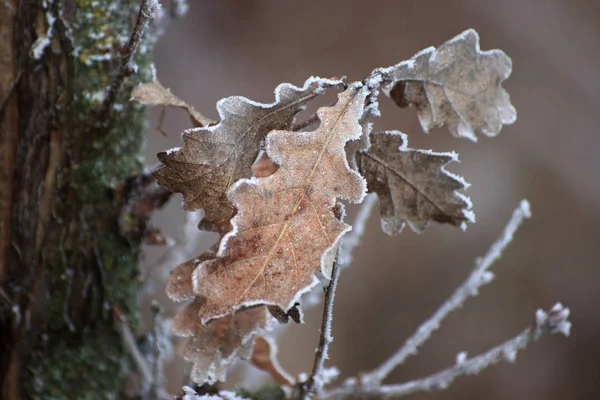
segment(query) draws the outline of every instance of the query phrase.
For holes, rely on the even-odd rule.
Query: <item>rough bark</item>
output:
[[[130,203],[136,176],[142,172],[141,152],[143,143],[144,108],[127,101],[132,87],[139,82],[140,74],[149,80],[149,55],[155,38],[147,37],[136,57],[139,72],[127,78],[106,121],[98,121],[97,110],[115,74],[121,45],[128,39],[140,3],[134,0],[106,1],[70,0],[58,1],[4,0],[0,4],[0,179],[0,397],[4,399],[116,398],[130,362],[113,320],[113,310],[119,310],[134,326],[137,319],[137,263],[146,214],[136,212]],[[40,50],[40,41],[48,37],[48,46]]]

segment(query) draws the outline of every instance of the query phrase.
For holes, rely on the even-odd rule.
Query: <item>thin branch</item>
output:
[[[460,353],[455,365],[427,377],[396,385],[378,386],[346,386],[324,394],[321,398],[329,400],[338,399],[343,399],[347,397],[358,398],[372,398],[383,399],[400,397],[423,391],[437,391],[445,389],[459,376],[468,375],[474,375],[489,367],[502,361],[514,362],[518,352],[524,349],[531,343],[547,333],[560,333],[569,337],[571,325],[568,319],[570,313],[569,308],[565,308],[558,302],[548,313],[542,310],[537,311],[534,325],[530,327],[514,338],[506,342],[470,359],[466,359],[466,353]]]
[[[150,21],[154,18],[158,7],[160,6],[157,0],[141,0],[140,6],[136,21],[129,40],[121,57],[121,62],[116,75],[100,107],[98,114],[98,119],[101,123],[105,122],[110,114],[110,112],[125,78],[129,73],[131,69],[131,63],[142,39],[144,33],[148,26]]]
[[[331,329],[333,314],[333,307],[335,295],[340,269],[340,264],[337,255],[333,265],[331,276],[331,280],[326,291],[324,308],[321,329],[320,341],[316,352],[314,366],[311,374],[306,382],[300,383],[299,390],[299,399],[307,399],[319,392],[322,388],[322,380],[321,375],[324,369],[324,363],[328,356],[328,348],[333,339],[331,335]]]
[[[367,222],[377,201],[377,196],[373,193],[367,195],[360,207],[358,212],[353,222],[353,227],[351,232],[344,237],[340,249],[339,258],[342,268],[346,267],[352,262],[352,253],[355,247],[359,244],[361,239],[364,234]]]
[[[511,218],[500,237],[491,247],[483,258],[476,260],[476,266],[467,279],[437,311],[434,315],[421,325],[417,330],[392,357],[372,371],[359,378],[364,386],[377,386],[399,365],[403,363],[409,356],[417,353],[418,348],[428,340],[434,331],[438,329],[441,323],[449,313],[461,307],[468,298],[477,295],[480,287],[490,282],[494,276],[488,269],[500,256],[512,239],[514,234],[525,218],[530,218],[530,206],[527,200],[522,200],[519,205],[514,211]]]
[[[152,372],[145,359],[138,348],[135,337],[129,326],[128,322],[124,314],[115,306],[113,306],[113,319],[117,328],[120,333],[126,348],[132,357],[142,380],[143,391],[147,393],[152,381]]]
[[[160,314],[161,310],[159,304],[153,300],[152,305],[153,320],[152,335],[153,352],[152,365],[152,379],[149,391],[149,400],[158,400],[162,398],[161,394],[162,390],[163,377],[161,372],[162,362],[162,357],[161,341],[162,337],[161,324],[161,319]]]

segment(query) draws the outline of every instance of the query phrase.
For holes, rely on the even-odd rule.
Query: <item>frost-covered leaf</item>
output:
[[[348,163],[352,169],[358,171],[356,157],[359,152],[368,151],[371,145],[370,141],[370,137],[373,127],[371,120],[374,117],[380,116],[376,95],[371,94],[366,99],[373,101],[365,106],[362,118],[359,122],[362,128],[362,133],[360,139],[348,142],[345,149],[347,156]]]
[[[226,192],[238,179],[251,177],[251,168],[259,153],[262,141],[271,130],[282,129],[289,129],[297,113],[305,107],[307,103],[329,87],[341,84],[341,82],[312,77],[308,79],[301,89],[290,84],[280,84],[275,91],[275,102],[271,104],[261,104],[240,96],[224,98],[216,104],[221,120],[217,125],[185,131],[183,135],[184,147],[157,154],[159,159],[165,165],[154,172],[159,184],[166,186],[173,192],[181,192],[184,197],[184,208],[188,210],[204,209],[206,225],[230,219],[234,212],[233,206],[226,196]]]
[[[273,131],[266,137],[266,153],[280,168],[272,175],[265,178],[241,179],[230,189],[229,197],[239,212],[232,220],[233,230],[222,239],[217,258],[203,263],[195,269],[193,279],[194,293],[205,300],[199,314],[204,322],[230,313],[241,307],[262,304],[274,305],[286,312],[298,301],[299,297],[317,284],[315,273],[328,267],[342,235],[350,229],[334,212],[338,213],[336,199],[340,198],[355,202],[361,201],[365,193],[365,183],[358,173],[349,168],[344,148],[348,141],[358,139],[363,131],[359,121],[363,113],[366,90],[357,83],[340,94],[336,106],[320,108],[318,114],[321,121],[319,128],[312,132]]]
[[[201,114],[190,105],[173,94],[157,80],[147,83],[143,83],[134,88],[131,94],[131,100],[137,101],[144,104],[155,106],[168,106],[181,108],[187,111],[192,121],[196,127],[208,126],[214,122]]]
[[[183,302],[194,298],[195,296],[193,292],[192,275],[195,268],[201,263],[207,260],[214,259],[217,252],[217,246],[215,246],[196,258],[189,260],[178,265],[171,271],[167,285],[166,294],[173,300],[177,302]]]
[[[392,82],[385,90],[400,107],[416,105],[420,122],[426,132],[443,125],[455,136],[464,137],[477,141],[475,132],[478,131],[488,136],[496,136],[500,131],[503,124],[512,124],[516,119],[516,111],[510,102],[509,94],[501,87],[501,83],[510,76],[512,65],[510,58],[500,50],[480,51],[478,33],[471,29],[460,34],[437,48],[431,47],[420,52],[408,61],[402,62],[390,68]]]
[[[275,342],[270,338],[261,336],[257,336],[254,345],[251,361],[256,367],[269,373],[274,380],[281,385],[294,386],[294,380],[289,373],[282,368],[277,358],[277,347]]]
[[[417,150],[407,148],[407,136],[396,131],[378,132],[371,135],[371,147],[368,152],[360,153],[358,159],[360,171],[367,181],[370,192],[376,192],[379,198],[383,230],[390,235],[398,234],[407,222],[415,232],[423,232],[431,221],[463,226],[468,222],[474,222],[474,214],[470,211],[471,205],[470,199],[455,191],[467,188],[468,184],[461,178],[446,171],[443,167],[451,161],[457,161],[457,155],[453,153],[435,153],[431,151]]]
[[[253,175],[258,178],[263,178],[272,175],[278,168],[278,166],[270,160],[266,153],[262,153],[252,167],[252,171]]]
[[[258,329],[266,327],[270,317],[264,305],[240,310],[234,314],[222,317],[206,325],[202,325],[199,315],[203,300],[197,298],[175,317],[172,327],[173,332],[180,336],[188,337],[184,352],[184,358],[194,364],[191,373],[191,378],[200,385],[204,382],[212,383],[225,380],[227,369],[240,359],[251,359],[255,338]]]

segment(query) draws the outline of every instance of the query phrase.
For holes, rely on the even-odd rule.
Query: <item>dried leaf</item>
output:
[[[262,153],[252,167],[252,171],[253,175],[258,178],[263,178],[272,175],[278,168],[277,164],[273,163],[266,154],[267,153]]]
[[[157,80],[149,83],[143,83],[134,88],[131,94],[131,100],[137,101],[141,103],[153,106],[170,106],[185,109],[188,113],[195,127],[201,127],[210,125],[215,122],[207,118],[194,109],[195,108],[174,95]]]
[[[225,381],[227,369],[240,359],[251,359],[255,337],[259,328],[266,328],[270,317],[265,306],[254,307],[241,310],[232,315],[228,315],[218,319],[205,326],[201,322],[198,315],[202,304],[202,299],[196,299],[174,318],[172,330],[176,335],[188,337],[184,352],[184,358],[194,363],[190,377],[199,384],[206,382],[213,384],[216,380]]]
[[[221,120],[219,124],[209,127],[189,130],[183,133],[184,147],[158,154],[158,159],[166,165],[154,172],[158,182],[175,192],[181,192],[184,197],[184,209],[191,210],[205,208],[205,221],[216,223],[230,219],[234,211],[233,207],[226,195],[227,190],[239,179],[251,177],[251,168],[259,153],[261,143],[269,132],[276,129],[289,129],[296,115],[311,100],[329,87],[342,84],[341,82],[312,77],[308,79],[301,89],[290,84],[280,84],[275,91],[275,102],[271,104],[261,104],[239,96],[225,98],[216,103]]]
[[[304,323],[303,316],[303,312],[300,303],[296,302],[295,305],[286,312],[277,306],[269,305],[267,307],[272,316],[281,324],[287,324],[291,318],[297,324]]]
[[[207,260],[213,259],[216,257],[217,249],[215,245],[213,247],[198,257],[187,261],[178,265],[172,270],[167,284],[166,293],[169,297],[171,299],[177,302],[183,302],[194,298],[195,296],[193,292],[192,275],[194,270],[198,265]]]
[[[241,307],[262,304],[274,305],[286,312],[298,301],[299,297],[317,284],[315,273],[327,267],[341,237],[350,227],[339,220],[334,213],[337,197],[358,203],[365,195],[365,182],[356,171],[351,170],[347,162],[344,147],[348,141],[358,139],[362,132],[359,120],[363,113],[366,90],[356,84],[339,95],[337,105],[319,109],[318,113],[321,123],[318,129],[312,132],[272,131],[266,139],[266,153],[280,168],[270,177],[239,180],[230,190],[229,197],[239,212],[232,220],[233,231],[225,236],[221,242],[217,258],[203,263],[195,269],[193,279],[194,293],[206,300],[199,312],[204,323]]]
[[[475,130],[489,136],[496,136],[500,131],[503,124],[512,124],[516,119],[516,111],[510,102],[509,94],[501,87],[501,83],[510,76],[512,65],[510,58],[500,50],[481,51],[479,45],[479,35],[471,29],[464,32],[437,48],[430,47],[415,55],[412,59],[393,66],[390,71],[392,83],[385,89],[400,107],[416,105],[420,122],[425,132],[443,125],[455,136],[468,138],[476,142]]]
[[[407,222],[415,232],[423,232],[432,220],[439,222],[465,227],[466,222],[474,222],[470,199],[455,191],[467,188],[468,184],[461,178],[446,171],[443,167],[451,161],[457,161],[457,155],[453,153],[435,153],[431,151],[408,149],[406,135],[396,131],[375,133],[371,135],[371,148],[369,152],[359,154],[359,167],[368,184],[369,191],[377,193],[379,197],[383,230],[390,235],[397,235]]]
[[[255,341],[251,361],[256,367],[269,373],[274,380],[281,385],[285,385],[293,387],[295,383],[293,377],[281,367],[277,358],[277,347],[275,342],[271,339],[266,337],[258,336]]]

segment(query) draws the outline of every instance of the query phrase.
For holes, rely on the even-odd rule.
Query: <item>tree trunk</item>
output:
[[[117,397],[130,361],[114,321],[114,314],[123,314],[134,328],[137,320],[138,257],[147,213],[131,206],[143,167],[141,153],[143,144],[144,108],[128,101],[131,89],[141,79],[150,80],[149,59],[154,37],[145,37],[136,57],[138,72],[125,80],[106,120],[100,121],[98,110],[119,66],[123,46],[129,38],[140,4],[133,0],[92,1],[88,0],[2,0],[0,4],[0,362],[0,386],[2,399],[88,399]]]

